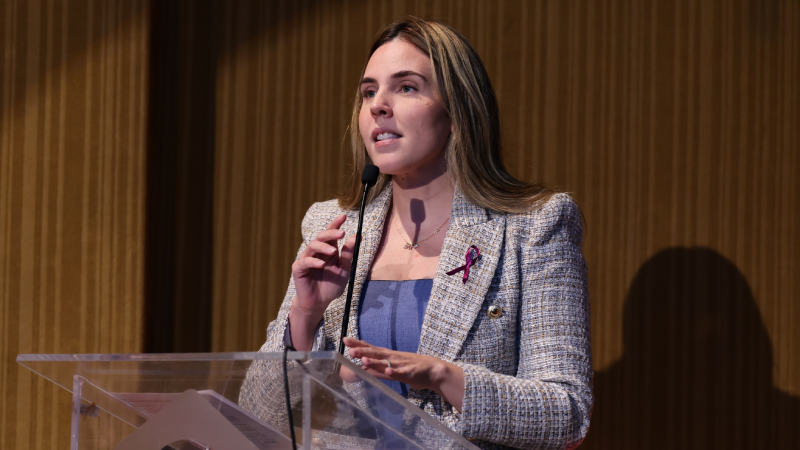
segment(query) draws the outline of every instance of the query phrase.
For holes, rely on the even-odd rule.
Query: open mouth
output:
[[[377,142],[393,139],[397,139],[401,137],[401,135],[389,132],[383,132],[385,133],[378,134],[375,139],[376,143]]]

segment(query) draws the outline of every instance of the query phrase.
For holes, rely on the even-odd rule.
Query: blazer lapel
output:
[[[450,362],[456,358],[476,319],[495,273],[502,249],[505,231],[505,216],[501,215],[490,216],[485,210],[468,202],[459,189],[456,187],[451,216],[451,226],[448,230],[442,249],[429,301],[423,322],[418,353],[434,356]],[[463,283],[463,271],[449,277],[448,272],[465,264],[467,250],[473,245],[479,248],[480,259],[471,267],[467,282]]]

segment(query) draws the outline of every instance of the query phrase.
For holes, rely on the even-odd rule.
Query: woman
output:
[[[372,46],[355,101],[351,125],[354,177],[351,188],[338,199],[312,205],[302,223],[304,241],[292,269],[292,280],[277,318],[269,327],[264,351],[282,351],[287,339],[298,350],[336,350],[361,194],[359,175],[366,162],[377,165],[382,173],[368,200],[353,299],[361,300],[351,313],[346,344],[350,357],[416,404],[483,448],[573,448],[586,436],[592,404],[588,301],[585,264],[581,252],[582,229],[579,210],[569,196],[513,179],[502,165],[497,103],[486,72],[475,50],[461,35],[443,24],[412,18],[385,27]],[[242,394],[243,404],[256,408],[258,393],[246,385]]]

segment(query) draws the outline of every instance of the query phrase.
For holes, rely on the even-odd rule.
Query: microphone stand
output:
[[[362,181],[364,188],[362,197],[353,256],[350,270],[348,287],[344,309],[338,351],[340,355],[344,355],[345,346],[342,339],[347,336],[354,286],[355,277],[362,235],[364,212],[366,204],[368,191],[377,181],[380,172],[378,167],[371,164],[367,164],[362,171]],[[335,374],[339,375],[341,367],[337,361],[335,368]]]
[[[347,334],[354,287],[354,283],[362,235],[362,231],[364,212],[368,191],[371,187],[370,183],[365,183],[361,204],[357,231],[353,257],[351,264],[347,294],[344,309],[338,352],[343,356],[345,347],[343,339]]]

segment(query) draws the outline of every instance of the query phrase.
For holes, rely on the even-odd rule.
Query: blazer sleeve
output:
[[[571,449],[579,445],[588,431],[593,400],[587,279],[587,268],[581,251],[582,231],[580,210],[567,194],[555,195],[537,212],[525,217],[527,237],[520,239],[520,289],[519,358],[516,376],[498,374],[478,365],[461,364],[465,377],[465,395],[462,408],[462,432],[467,439],[487,441],[511,447],[545,449]]]

